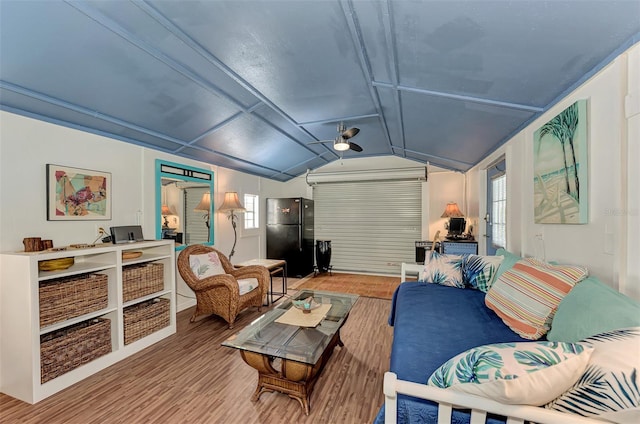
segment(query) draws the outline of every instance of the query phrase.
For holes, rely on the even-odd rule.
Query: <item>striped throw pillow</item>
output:
[[[520,259],[510,270],[503,273],[490,289],[485,298],[486,305],[496,313],[503,321],[509,327],[523,338],[534,340],[539,339],[549,331],[551,322],[560,302],[573,287],[588,276],[588,271],[584,267],[565,265],[553,265],[531,258]]]

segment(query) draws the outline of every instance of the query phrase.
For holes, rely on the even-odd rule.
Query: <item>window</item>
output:
[[[502,174],[492,179],[492,195],[491,204],[492,215],[492,240],[493,244],[496,248],[501,247],[506,247],[506,174]]]
[[[259,228],[259,196],[251,194],[244,194],[244,206],[246,210],[244,214],[244,229],[255,229]]]

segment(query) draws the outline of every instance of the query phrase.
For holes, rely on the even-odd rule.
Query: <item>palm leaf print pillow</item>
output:
[[[462,276],[462,264],[463,256],[442,254],[436,251],[432,251],[425,259],[425,267],[420,278],[420,281],[454,287],[464,288],[464,284]]]
[[[426,384],[484,397],[506,404],[524,404],[538,406],[544,405],[562,394],[578,380],[585,369],[593,349],[589,346],[575,343],[553,342],[518,342],[494,344],[477,347],[462,353],[447,361],[429,377]]]
[[[601,418],[617,422],[640,422],[640,379],[638,375],[640,368],[640,326],[602,333],[582,340],[581,344],[591,346],[594,350],[588,365],[582,375],[571,388],[544,407],[556,410],[578,414],[584,416]]]
[[[491,256],[469,255],[463,258],[461,270],[464,284],[470,287],[487,293],[495,280],[499,267],[503,260],[503,256]]]

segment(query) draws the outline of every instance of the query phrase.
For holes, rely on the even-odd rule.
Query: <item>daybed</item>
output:
[[[610,419],[614,422],[635,422],[640,404],[639,380],[636,371],[640,366],[640,327],[628,330],[626,345],[618,348],[622,353],[607,350],[588,343],[592,338],[577,344],[590,352],[580,355],[583,366],[572,371],[579,382],[568,381],[570,390],[562,389],[554,410],[537,406],[524,405],[485,397],[426,384],[432,374],[453,357],[478,346],[506,342],[551,344],[546,342],[533,342],[527,334],[525,339],[515,332],[492,310],[485,304],[486,292],[470,288],[460,288],[424,282],[407,282],[400,285],[393,296],[389,324],[395,328],[390,363],[390,371],[386,373],[384,383],[385,403],[375,420],[375,424],[469,423],[521,423],[527,421],[542,423],[574,423],[599,422],[594,417]],[[550,332],[539,340],[575,342],[613,330],[640,326],[640,304],[608,287],[594,278],[582,276],[580,282],[562,299],[553,319]],[[609,372],[615,379],[626,380],[623,384],[630,388],[621,400],[611,396],[591,410],[586,406],[587,411],[573,410],[575,392],[589,377],[591,363],[593,359],[625,369],[619,375]],[[498,252],[505,258],[491,277],[495,281],[502,281],[499,276],[508,271],[522,258],[503,250]],[[422,272],[424,265],[403,265],[402,281],[406,281],[405,272],[412,271]],[[601,407],[608,408],[609,416],[596,410]],[[609,341],[608,337],[596,338],[596,342]]]

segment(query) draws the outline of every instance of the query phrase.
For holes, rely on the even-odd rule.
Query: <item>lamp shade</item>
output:
[[[222,206],[218,210],[222,212],[230,211],[235,212],[245,212],[246,210],[240,202],[238,196],[238,192],[226,192],[224,200]]]
[[[445,210],[441,216],[441,218],[462,217],[464,217],[458,206],[456,202],[449,202],[446,207]]]
[[[163,204],[161,208],[161,214],[164,215],[172,215],[172,213],[168,205],[164,204]]]
[[[204,193],[202,198],[198,205],[194,208],[194,211],[201,211],[206,213],[210,212],[210,194],[211,193],[208,192]]]

